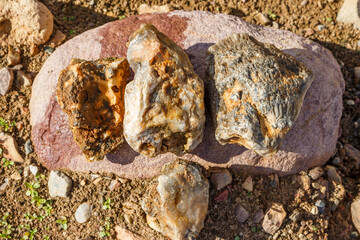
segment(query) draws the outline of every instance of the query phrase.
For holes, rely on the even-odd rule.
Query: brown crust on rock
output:
[[[127,79],[129,75],[129,64],[125,58],[112,58],[107,59],[100,59],[93,62],[77,59],[73,59],[68,67],[61,72],[57,88],[57,100],[63,111],[68,114],[69,120],[69,124],[73,132],[74,138],[82,150],[88,161],[102,160],[105,154],[110,152],[123,143],[123,136],[124,100],[124,92]]]

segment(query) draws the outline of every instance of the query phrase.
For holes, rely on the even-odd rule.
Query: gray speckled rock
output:
[[[190,162],[176,160],[175,162],[165,165],[160,176],[157,177],[151,184],[146,195],[141,204],[143,209],[147,215],[146,218],[150,227],[173,240],[195,239],[203,227],[205,218],[207,211],[209,199],[209,184],[206,178],[202,175],[201,170],[198,166],[188,163]]]
[[[190,152],[201,142],[205,120],[204,91],[203,81],[195,73],[187,55],[182,49],[152,25],[144,24],[131,35],[127,55],[130,65],[135,73],[135,79],[126,86],[125,103],[124,134],[128,143],[134,150],[150,157],[154,157],[161,153],[172,152],[179,155]]]
[[[215,130],[215,137],[222,144],[235,143],[246,147],[263,156],[270,156],[277,152],[285,135],[293,125],[300,111],[305,94],[313,80],[313,74],[304,65],[293,57],[282,52],[271,44],[263,44],[247,34],[243,33],[234,33],[209,48],[209,55],[207,59],[207,75],[208,97],[211,103],[211,109]]]
[[[218,167],[240,169],[253,173],[262,174],[275,172],[281,175],[295,173],[305,169],[324,164],[333,154],[339,134],[339,123],[342,112],[342,95],[345,84],[339,66],[330,52],[316,43],[291,32],[250,24],[235,16],[202,12],[175,11],[169,13],[134,16],[110,23],[86,32],[72,39],[56,49],[44,64],[33,84],[30,105],[33,144],[42,164],[50,169],[67,169],[88,172],[113,172],[121,177],[132,178],[141,178],[152,177],[159,174],[162,166],[175,160],[177,156],[171,153],[161,154],[153,158],[149,158],[132,150],[126,142],[114,153],[107,154],[103,161],[88,162],[75,142],[65,113],[63,113],[55,98],[56,87],[60,71],[68,66],[72,58],[91,60],[109,57],[125,57],[127,50],[126,44],[131,34],[143,23],[152,24],[187,52],[196,73],[203,79],[205,78],[205,62],[207,51],[210,46],[233,33],[246,33],[261,42],[271,43],[284,52],[293,56],[300,61],[314,73],[314,80],[307,92],[298,118],[283,140],[280,150],[273,157],[262,157],[247,149],[234,144],[222,145],[216,141],[210,117],[206,119],[203,140],[192,153],[185,154],[182,158],[197,162],[206,167]]]

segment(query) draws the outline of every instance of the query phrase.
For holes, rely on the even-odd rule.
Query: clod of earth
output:
[[[128,45],[127,57],[131,66],[135,73],[135,79],[126,86],[125,105],[124,134],[127,141],[134,150],[148,156],[153,157],[161,153],[172,152],[179,155],[192,151],[202,140],[205,119],[204,112],[204,91],[203,82],[194,71],[191,63],[186,53],[177,45],[152,25],[144,24],[131,35]]]
[[[129,64],[125,58],[109,58],[92,61],[73,59],[68,67],[60,73],[57,89],[57,96],[59,104],[65,113],[67,113],[69,118],[69,124],[73,132],[74,139],[79,145],[88,161],[102,160],[106,154],[112,151],[123,143],[124,94],[125,88],[129,73]]]
[[[43,4],[35,0],[0,0],[0,45],[16,44],[17,43],[28,45],[34,44],[39,45],[45,43],[51,35],[53,30],[53,16],[47,7]]]
[[[293,125],[299,114],[306,92],[313,80],[313,75],[311,71],[293,57],[284,53],[271,44],[261,43],[247,34],[233,34],[209,48],[207,62],[207,84],[208,88],[216,139],[222,144],[237,143],[263,156],[269,156],[278,151],[286,134]]]
[[[176,160],[175,162],[165,165],[162,170],[162,174],[155,179],[150,185],[148,189],[147,195],[142,202],[142,207],[146,214],[148,224],[152,228],[173,240],[194,239],[199,233],[203,227],[205,218],[207,211],[209,199],[209,184],[206,178],[203,176],[199,167],[186,161]]]

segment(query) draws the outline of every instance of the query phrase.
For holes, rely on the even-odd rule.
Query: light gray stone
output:
[[[72,181],[70,177],[59,171],[51,171],[49,176],[48,185],[49,193],[51,197],[61,197],[65,198],[69,196],[70,190],[72,186]]]
[[[32,153],[33,152],[32,143],[31,145],[31,140],[29,140],[31,139],[27,140],[24,147],[25,147],[25,154],[28,155]]]
[[[75,218],[78,223],[83,223],[87,222],[90,218],[92,214],[91,208],[89,204],[87,203],[82,203],[77,209],[75,213]]]
[[[39,168],[38,170],[38,166],[34,165],[30,165],[29,168],[30,172],[35,176],[37,175]]]

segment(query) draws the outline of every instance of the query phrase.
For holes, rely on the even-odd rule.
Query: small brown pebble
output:
[[[37,55],[39,52],[39,51],[38,47],[34,44],[33,43],[30,47],[30,55],[33,56]]]
[[[20,63],[20,53],[13,48],[13,47],[9,45],[8,48],[8,50],[7,61],[10,66],[12,66],[16,65]]]
[[[83,186],[87,185],[86,184],[86,179],[85,181],[84,179],[80,181],[80,185]]]
[[[97,185],[101,182],[102,178],[100,177],[98,178],[96,178],[93,182],[94,185]]]
[[[23,122],[19,122],[17,124],[16,122],[16,127],[20,132],[22,130],[24,125]]]

